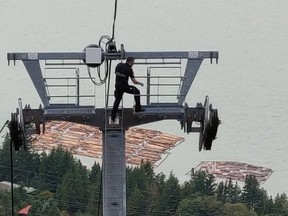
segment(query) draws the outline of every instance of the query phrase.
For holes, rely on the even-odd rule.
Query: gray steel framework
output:
[[[79,102],[75,105],[68,104],[56,105],[50,103],[48,94],[46,90],[43,76],[39,61],[44,60],[63,60],[63,65],[65,60],[79,60],[79,64],[85,63],[85,51],[81,52],[48,52],[40,53],[36,52],[22,53],[7,53],[8,62],[13,61],[22,60],[44,106],[37,109],[31,109],[28,105],[21,109],[21,114],[24,124],[35,124],[35,131],[32,132],[40,134],[40,124],[43,124],[43,132],[45,132],[45,121],[52,120],[62,120],[96,126],[102,130],[103,140],[103,212],[104,216],[122,216],[126,215],[126,194],[125,131],[130,127],[166,119],[172,119],[177,120],[181,123],[181,127],[186,132],[196,132],[200,133],[199,146],[199,150],[202,149],[205,124],[208,124],[209,118],[207,112],[212,109],[207,96],[204,107],[200,102],[196,107],[189,107],[184,101],[189,90],[203,60],[207,58],[211,60],[216,59],[216,64],[218,61],[218,51],[198,51],[164,52],[126,52],[122,46],[120,51],[112,53],[106,52],[102,52],[102,56],[107,60],[122,60],[132,55],[136,60],[141,59],[145,60],[142,64],[153,64],[153,61],[149,62],[147,60],[153,60],[182,59],[186,59],[187,63],[184,75],[185,81],[181,84],[180,92],[177,103],[148,104],[145,108],[145,112],[135,113],[132,108],[125,108],[120,111],[119,124],[109,124],[110,109],[107,107],[103,108],[99,108],[91,106],[79,106]],[[199,127],[192,127],[192,121],[201,123]],[[27,128],[26,133],[30,133]],[[65,63],[66,66],[70,63]]]

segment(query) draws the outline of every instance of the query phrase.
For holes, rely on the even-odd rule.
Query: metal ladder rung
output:
[[[123,175],[123,173],[121,172],[113,172],[115,173],[110,172],[110,173],[106,175],[108,176],[112,176],[119,175]],[[120,163],[119,161],[118,163]]]

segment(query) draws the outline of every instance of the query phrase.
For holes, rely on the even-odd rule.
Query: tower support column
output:
[[[108,129],[102,131],[103,141],[103,168],[102,166],[103,174],[103,216],[126,216],[126,174],[125,151],[125,130],[117,129],[114,130]]]

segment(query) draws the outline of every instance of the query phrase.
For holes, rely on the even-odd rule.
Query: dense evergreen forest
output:
[[[153,216],[235,216],[288,216],[288,201],[285,193],[279,194],[273,199],[259,184],[254,176],[247,176],[243,189],[229,180],[217,184],[213,176],[201,171],[194,174],[189,181],[180,184],[178,179],[171,173],[167,177],[163,173],[155,174],[152,165],[144,162],[140,167],[127,167],[127,215],[136,216],[144,215]],[[14,171],[14,182],[22,186],[14,190],[14,206],[15,212],[28,205],[32,205],[30,216],[70,216],[89,216],[102,215],[101,189],[101,168],[100,164],[94,164],[91,170],[87,170],[80,161],[73,158],[72,154],[58,147],[48,154],[37,154],[31,150],[26,152],[21,151],[13,153]],[[0,151],[0,181],[10,181],[10,149],[8,135],[3,142],[3,147]],[[11,193],[4,191],[0,191],[0,216],[11,216]],[[29,194],[24,190],[23,186],[36,188],[37,190]]]

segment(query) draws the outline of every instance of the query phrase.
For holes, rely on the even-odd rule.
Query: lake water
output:
[[[204,102],[205,95],[209,95],[213,107],[217,108],[222,122],[220,126],[217,139],[212,147],[212,151],[198,152],[198,134],[183,134],[177,121],[164,121],[142,126],[143,127],[162,130],[169,133],[185,137],[186,141],[172,150],[170,155],[155,171],[167,174],[171,171],[181,180],[188,180],[187,172],[204,160],[230,160],[244,162],[271,168],[275,171],[263,186],[271,196],[284,192],[288,193],[288,156],[288,116],[287,112],[288,100],[288,76],[287,72],[288,28],[287,0],[279,0],[275,2],[270,0],[200,1],[183,0],[179,1],[165,0],[152,1],[127,0],[118,2],[118,7],[115,34],[117,45],[124,44],[127,51],[216,50],[220,52],[219,64],[210,64],[210,60],[204,60],[187,97],[187,103],[191,106],[195,106],[197,102]],[[110,0],[87,1],[65,0],[61,1],[51,0],[28,0],[0,0],[0,71],[1,75],[0,96],[1,105],[0,122],[2,126],[17,106],[17,99],[21,96],[24,104],[29,103],[33,109],[39,106],[40,101],[22,62],[16,62],[16,66],[7,66],[6,52],[15,52],[82,51],[88,44],[97,43],[100,37],[106,34],[111,35],[114,7],[114,1]],[[141,75],[145,72],[134,70]]]

